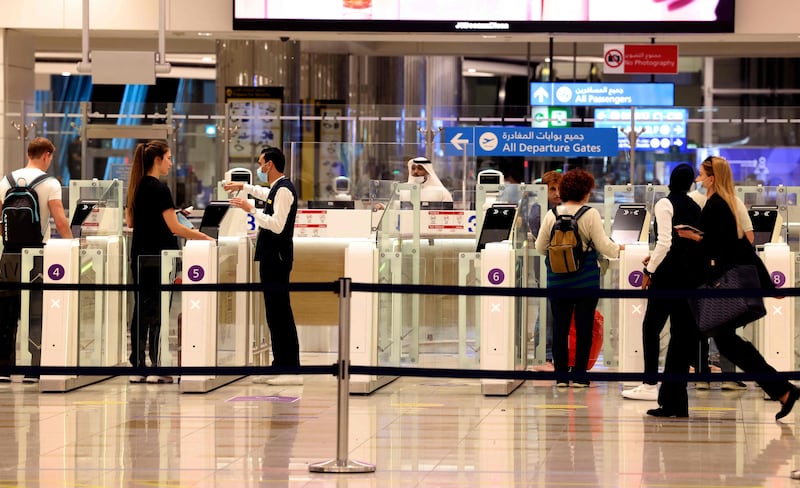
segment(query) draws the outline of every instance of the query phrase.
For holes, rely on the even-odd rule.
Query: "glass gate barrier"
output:
[[[252,363],[254,357],[251,337],[253,329],[264,330],[259,325],[264,319],[263,313],[251,320],[253,307],[252,303],[262,302],[260,294],[243,291],[190,292],[193,298],[187,298],[182,291],[162,291],[160,302],[161,331],[159,341],[158,366],[244,366]],[[249,283],[251,278],[251,241],[246,237],[220,237],[216,248],[217,263],[203,273],[217,283]],[[185,253],[181,250],[162,251],[160,258],[160,281],[161,285],[178,284],[191,284],[194,280],[186,274]],[[237,378],[208,375],[198,376],[187,376],[181,379],[181,391],[204,392],[220,386],[219,381],[231,382]],[[192,364],[187,364],[182,352],[183,347],[195,340],[202,347],[209,347],[209,353],[202,356],[207,364],[197,364],[197,354]],[[188,324],[183,319],[189,307],[206,306],[200,303],[208,296],[212,302],[208,309],[212,313],[196,323]],[[163,378],[164,383],[177,378]]]
[[[23,256],[24,266],[29,270],[38,266],[35,261],[42,260],[47,269],[33,272],[35,281],[46,277],[52,283],[76,285],[75,289],[44,291],[42,337],[48,337],[40,346],[47,346],[47,362],[43,356],[41,364],[49,366],[77,366],[104,367],[125,364],[125,343],[127,336],[127,301],[124,291],[103,289],[103,285],[124,283],[126,278],[126,262],[123,241],[120,236],[90,236],[82,239],[50,239],[44,249],[31,250],[28,256]],[[73,375],[46,375],[41,377],[40,391],[68,391],[108,378],[108,375]],[[28,304],[30,314],[26,311],[22,322],[23,340],[28,340],[35,346],[36,339],[34,310],[37,292],[33,291],[22,302]],[[79,290],[80,285],[93,285],[99,288],[92,290]],[[30,356],[24,355],[25,360],[29,358],[38,365],[37,351]],[[30,323],[24,322],[29,315]]]
[[[417,184],[373,181],[371,193],[389,195],[377,226],[378,268],[378,282],[386,284],[420,284],[466,286],[480,286],[480,253],[477,249],[478,215],[484,210],[423,210]],[[380,365],[428,365],[470,368],[476,368],[479,362],[480,338],[479,327],[480,297],[461,295],[393,294],[381,293],[378,297],[376,324],[377,332],[378,361]],[[514,285],[518,287],[539,286],[540,257],[534,254],[529,226],[530,212],[534,206],[547,207],[547,188],[543,185],[480,185],[476,196],[468,199],[483,204],[510,202],[517,207],[514,229],[509,236],[515,257]],[[515,300],[515,351],[508,351],[515,356],[517,366],[524,368],[528,361],[526,350],[535,337],[527,335],[528,327],[540,315],[545,316],[545,299],[520,297]],[[543,364],[545,343],[543,339],[540,352],[531,351]]]
[[[40,366],[41,354],[42,320],[43,304],[41,291],[21,290],[20,295],[20,318],[17,339],[17,345],[16,364],[23,366]],[[44,249],[23,249],[21,255],[21,283],[42,283],[43,256]]]

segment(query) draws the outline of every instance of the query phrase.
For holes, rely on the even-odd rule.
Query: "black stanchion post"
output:
[[[309,472],[342,473],[366,473],[375,471],[375,465],[348,459],[349,407],[350,356],[349,352],[350,344],[350,318],[351,278],[339,278],[339,321],[338,368],[337,375],[338,379],[337,422],[337,449],[336,458],[323,462],[309,465]]]

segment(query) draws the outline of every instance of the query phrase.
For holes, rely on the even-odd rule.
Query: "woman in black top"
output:
[[[702,162],[697,181],[705,187],[708,197],[707,202],[702,210],[698,227],[703,233],[702,235],[689,230],[678,230],[679,236],[699,241],[709,266],[707,279],[717,278],[736,264],[748,264],[748,260],[757,259],[749,242],[745,239],[736,209],[732,174],[729,164],[725,159],[711,156]],[[736,334],[734,327],[724,328],[714,337],[720,352],[746,373],[759,373],[763,376],[776,372],[753,345]],[[774,400],[780,401],[782,407],[775,417],[777,421],[789,414],[800,395],[800,390],[786,380],[762,380],[758,381],[759,386]],[[762,278],[762,284],[771,285],[771,281],[768,276]],[[665,414],[671,412],[659,412]]]
[[[125,224],[133,229],[131,249],[131,268],[134,283],[153,285],[138,292],[130,327],[131,345],[130,363],[135,367],[145,366],[145,349],[149,339],[149,356],[152,367],[159,365],[160,307],[160,292],[157,287],[160,283],[160,255],[162,250],[178,249],[177,235],[188,239],[214,239],[198,231],[186,227],[178,222],[171,193],[167,185],[159,181],[159,177],[167,175],[172,165],[170,148],[163,140],[138,144],[135,150],[129,181]],[[130,376],[130,382],[173,382],[171,377],[145,376]]]

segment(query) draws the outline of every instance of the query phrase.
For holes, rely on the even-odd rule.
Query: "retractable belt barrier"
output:
[[[469,286],[351,283],[350,292],[398,294],[488,296],[502,296],[546,298],[571,297],[592,297],[618,299],[639,298],[682,298],[701,297],[716,298],[737,296],[758,297],[789,297],[800,296],[800,288],[729,290],[716,289],[684,290],[549,289],[543,288],[508,288]],[[298,374],[337,375],[338,364],[323,366],[278,367],[274,366],[187,366],[134,368],[130,366],[64,366],[0,366],[0,374],[65,374],[122,375],[150,374],[163,375],[199,375],[208,374],[231,375]],[[384,375],[450,378],[539,380],[559,380],[568,378],[568,373],[500,370],[486,370],[350,365],[350,374]],[[649,374],[624,372],[588,372],[587,377],[592,381],[688,380],[693,381],[753,381],[781,379],[800,380],[800,371],[778,372],[768,376],[744,373]],[[145,288],[135,284],[71,284],[15,283],[0,282],[0,290],[61,290],[135,292]],[[260,292],[264,290],[286,288],[256,283],[228,283],[224,284],[162,284],[157,286],[160,291],[173,291]],[[289,283],[290,292],[323,292],[340,293],[340,282]]]

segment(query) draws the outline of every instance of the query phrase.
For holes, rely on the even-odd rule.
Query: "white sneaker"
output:
[[[11,383],[11,381],[12,381],[10,376],[0,376],[0,383]]]
[[[268,384],[270,380],[277,378],[275,377],[277,376],[269,375],[255,375],[251,377],[252,379],[252,383],[259,384]]]
[[[696,390],[709,390],[711,389],[710,382],[699,381],[695,383],[695,386]]]
[[[657,401],[658,397],[658,385],[652,385],[644,383],[632,389],[622,391],[623,398],[635,400],[653,401]]]
[[[132,383],[143,383],[147,380],[145,376],[131,375],[130,377],[129,375],[129,382]]]
[[[268,379],[267,382],[268,385],[279,385],[283,386],[294,385],[303,385],[303,377],[299,375],[281,375],[276,377]]]
[[[150,384],[164,384],[173,383],[173,376],[164,376],[150,375],[146,377],[146,382]]]

